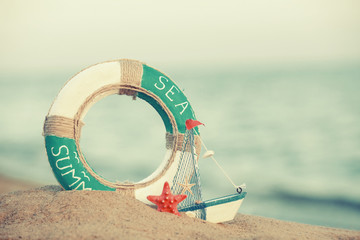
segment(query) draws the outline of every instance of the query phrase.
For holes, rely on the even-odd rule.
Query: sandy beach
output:
[[[12,180],[1,177],[0,188],[1,192],[0,199],[0,239],[130,239],[360,239],[360,232],[342,229],[337,229],[289,222],[263,217],[238,214],[233,221],[221,224],[214,224],[191,218],[183,214],[179,217],[168,213],[161,213],[137,200],[117,192],[85,191],[62,191],[59,186],[51,186],[35,187],[30,184],[21,185],[21,181]]]

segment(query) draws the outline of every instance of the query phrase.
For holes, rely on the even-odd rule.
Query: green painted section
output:
[[[115,189],[104,185],[92,176],[85,168],[79,158],[79,154],[74,139],[65,138],[54,136],[45,136],[45,141],[46,149],[49,161],[55,176],[57,180],[60,184],[65,190],[96,190],[115,191]]]
[[[188,100],[184,94],[180,89],[169,77],[162,73],[146,65],[143,65],[143,75],[141,85],[143,88],[153,93],[159,97],[169,109],[172,113],[175,119],[180,133],[185,133],[186,129],[185,122],[188,119],[192,119],[196,120],[196,118],[192,108]],[[165,126],[168,132],[169,127],[167,122],[165,118],[161,114],[166,113],[162,110],[159,112],[158,106],[150,101],[148,101],[159,113],[164,120]]]

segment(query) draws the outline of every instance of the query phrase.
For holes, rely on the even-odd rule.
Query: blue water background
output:
[[[219,68],[185,69],[178,67],[163,69],[184,91],[191,103],[199,120],[207,125],[200,130],[206,145],[217,153],[215,157],[237,184],[247,183],[248,194],[239,212],[311,224],[360,230],[360,64],[346,65],[242,68],[238,66],[232,66]],[[82,150],[95,171],[112,181],[138,181],[149,175],[161,163],[165,150],[165,128],[156,112],[141,99],[134,101],[128,96],[110,96],[95,104],[86,117],[81,140]],[[0,174],[46,184],[56,184],[46,157],[42,132],[43,122],[51,103],[62,86],[78,69],[65,71],[34,73],[0,73]],[[201,182],[205,199],[233,193],[234,189],[210,159],[200,159]]]

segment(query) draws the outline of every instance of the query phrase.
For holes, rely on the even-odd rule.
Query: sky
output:
[[[138,59],[154,66],[170,65],[199,66],[270,64],[325,62],[351,62],[360,60],[360,1],[356,0],[272,0],[262,0],[184,1],[146,0],[132,1],[106,0],[98,1],[71,0],[59,1],[38,0],[30,1],[4,1],[0,2],[0,71],[34,71],[68,69],[80,69],[95,63],[113,59],[126,58]]]

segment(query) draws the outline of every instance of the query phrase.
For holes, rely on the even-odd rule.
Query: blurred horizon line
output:
[[[84,69],[93,65],[104,62],[120,60],[121,59],[131,59],[140,61],[150,66],[160,69],[171,77],[171,71],[179,72],[180,71],[188,71],[203,72],[210,68],[210,72],[218,73],[218,72],[239,70],[240,71],[248,71],[252,72],[256,71],[263,72],[269,72],[282,70],[287,72],[307,70],[317,70],[333,68],[347,68],[351,69],[356,68],[360,68],[360,59],[337,60],[319,61],[297,61],[275,62],[267,62],[263,61],[253,62],[240,62],[223,63],[219,62],[189,63],[185,63],[162,61],[144,61],[140,59],[122,57],[118,57],[120,58],[106,59],[101,60],[97,59],[93,62],[85,62],[81,64],[75,64],[59,67],[49,67],[44,66],[41,70],[41,66],[28,68],[24,67],[18,68],[0,68],[0,75],[16,75],[18,76],[30,74],[32,75],[41,72],[45,74],[63,72],[61,73],[67,72],[72,76]]]

